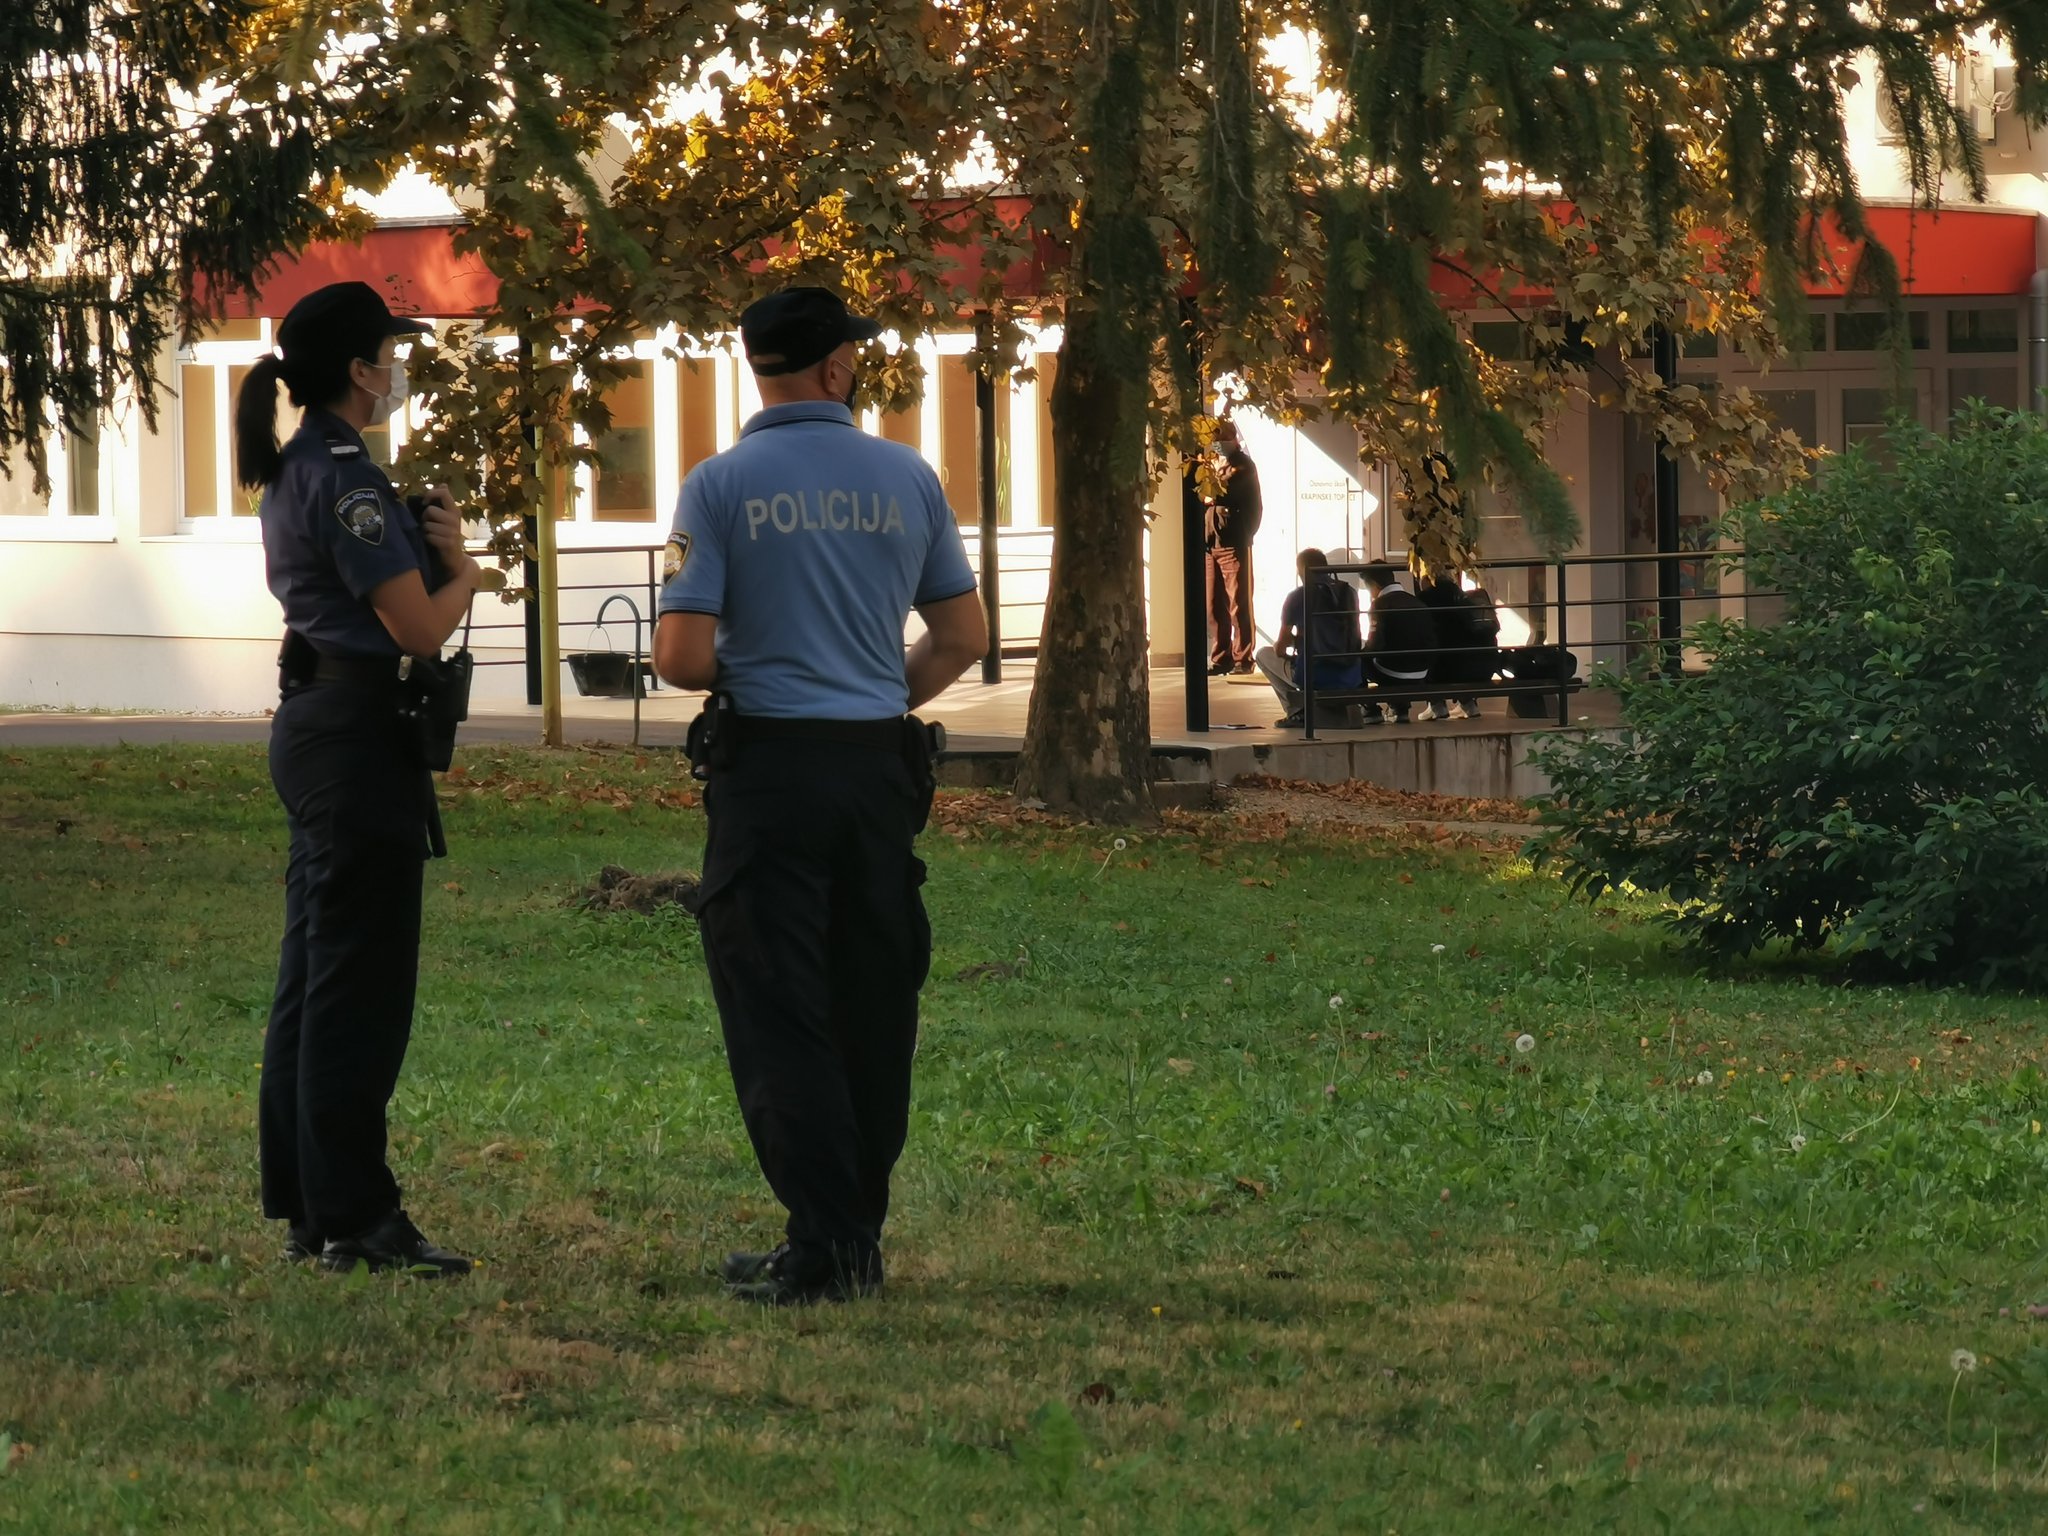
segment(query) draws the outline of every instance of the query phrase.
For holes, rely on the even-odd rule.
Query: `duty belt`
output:
[[[818,741],[901,753],[905,744],[905,719],[901,716],[867,720],[841,720],[728,715],[720,724],[731,731],[735,744],[771,741]]]
[[[412,658],[408,656],[376,657],[365,655],[348,656],[317,652],[309,673],[296,680],[302,683],[314,682],[396,690],[406,682],[411,671]]]

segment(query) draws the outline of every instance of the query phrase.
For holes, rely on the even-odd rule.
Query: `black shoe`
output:
[[[1213,677],[1226,675],[1232,671],[1230,663],[1213,663],[1207,669],[1207,675]]]
[[[1274,729],[1300,729],[1304,727],[1304,716],[1299,713],[1292,713],[1274,721]]]
[[[721,1280],[728,1286],[737,1286],[758,1280],[787,1254],[789,1245],[784,1243],[766,1252],[737,1251],[728,1253],[720,1263],[719,1270]]]
[[[287,1262],[296,1263],[314,1260],[320,1257],[325,1245],[325,1238],[314,1228],[301,1224],[293,1224],[288,1227],[283,1255]]]
[[[1229,669],[1232,675],[1245,676],[1253,675],[1256,669],[1252,662],[1243,662],[1235,665]]]
[[[320,1258],[321,1267],[331,1271],[347,1272],[365,1264],[371,1272],[398,1271],[430,1277],[444,1277],[468,1274],[474,1261],[432,1244],[410,1221],[403,1210],[394,1210],[369,1230],[355,1237],[328,1239]]]
[[[770,1255],[759,1256],[763,1262],[752,1278],[738,1282],[728,1281],[727,1292],[733,1299],[771,1307],[804,1306],[825,1302],[845,1302],[858,1297],[878,1294],[883,1288],[883,1274],[879,1254],[875,1254],[870,1262],[852,1267],[840,1266],[798,1265],[786,1244]],[[756,1255],[737,1254],[731,1258],[752,1258]]]

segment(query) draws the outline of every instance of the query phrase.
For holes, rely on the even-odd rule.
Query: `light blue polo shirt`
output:
[[[717,615],[718,685],[747,716],[867,720],[905,714],[904,627],[910,609],[973,592],[976,583],[937,475],[915,449],[859,432],[847,407],[835,402],[801,402],[764,408],[747,421],[735,446],[697,465],[683,484],[666,558],[659,611]]]

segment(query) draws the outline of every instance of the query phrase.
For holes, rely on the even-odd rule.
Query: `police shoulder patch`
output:
[[[380,493],[372,488],[360,488],[346,492],[335,506],[335,514],[345,530],[360,541],[374,546],[383,543],[386,521]]]
[[[361,456],[362,450],[359,445],[344,441],[331,440],[328,445],[331,457],[338,459],[347,459]]]
[[[687,561],[691,547],[691,537],[686,533],[676,533],[669,538],[664,548],[663,567],[663,584],[674,580],[682,571]]]

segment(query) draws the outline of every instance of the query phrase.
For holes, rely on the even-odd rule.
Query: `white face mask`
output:
[[[384,424],[409,398],[409,383],[404,362],[395,361],[387,366],[388,380],[386,389],[373,406],[371,416],[371,426]]]

